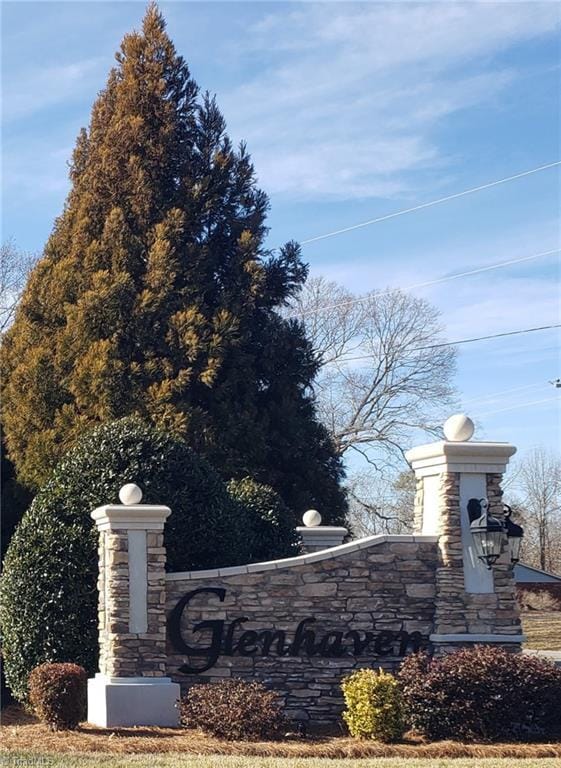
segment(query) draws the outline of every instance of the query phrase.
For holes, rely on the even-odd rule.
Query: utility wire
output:
[[[532,384],[506,389],[504,390],[470,398],[462,398],[462,405],[485,402],[487,401],[503,395],[539,387],[546,387],[546,383],[543,381]]]
[[[543,399],[521,403],[516,405],[494,410],[479,414],[477,418],[480,418],[499,413],[540,404],[548,402],[557,401],[561,402],[561,398],[558,396],[555,396]]]
[[[410,285],[403,288],[389,288],[379,291],[374,290],[364,296],[320,307],[317,309],[291,313],[291,316],[303,317],[314,314],[364,302],[374,296],[378,296],[390,293],[396,290],[409,291],[419,288],[426,287],[477,274],[552,255],[561,251],[561,248],[554,249],[523,257],[493,264],[478,268],[423,282]]]
[[[561,327],[561,323],[518,330],[471,338],[447,342],[442,342],[434,344],[412,348],[410,352],[426,350],[450,346],[455,346],[463,344],[472,343],[487,340],[512,336],[557,328]],[[370,359],[373,355],[362,355],[353,357],[346,358],[337,362],[351,362],[361,360]]]
[[[524,177],[561,165],[561,161],[555,161],[514,175],[497,180],[472,188],[412,207],[398,211],[321,235],[320,235],[300,241],[300,245],[306,245],[384,221],[400,216],[434,206],[450,200],[455,199],[487,189]]]
[[[446,346],[453,346],[504,337],[519,335],[527,333],[557,328],[561,327],[561,323],[550,325],[499,333],[480,337],[470,338],[456,341],[439,343],[422,347],[415,348],[411,351],[417,351],[438,348]]]

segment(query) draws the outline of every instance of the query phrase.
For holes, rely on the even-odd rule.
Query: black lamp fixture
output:
[[[505,534],[506,534],[512,563],[518,563],[521,540],[523,533],[522,527],[516,524],[510,519],[512,512],[511,508],[504,504],[504,522],[494,517],[489,514],[489,503],[486,498],[480,499],[471,498],[468,503],[467,508],[470,521],[470,529],[473,539],[475,551],[479,559],[483,561],[490,570],[501,554]]]
[[[484,562],[489,570],[501,554],[504,532],[504,528],[501,522],[489,514],[489,503],[487,499],[470,499],[468,503],[468,512],[470,519],[470,528],[477,557]]]
[[[503,504],[504,510],[504,522],[511,559],[512,564],[519,562],[519,557],[521,542],[524,532],[522,527],[511,520],[512,510],[510,506],[506,504]]]

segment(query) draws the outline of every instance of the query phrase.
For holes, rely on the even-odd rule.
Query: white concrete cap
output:
[[[448,418],[444,424],[443,429],[446,440],[454,442],[462,442],[469,441],[473,436],[475,428],[472,420],[464,414],[455,414]]]
[[[408,451],[405,455],[408,462],[418,477],[446,472],[482,473],[487,474],[493,473],[503,474],[510,458],[516,451],[516,447],[509,443],[437,441],[433,443],[422,445]]]
[[[165,520],[171,513],[171,509],[165,506],[155,505],[130,505],[105,505],[94,510],[91,514],[99,530],[113,530],[117,529],[138,530],[163,530]]]
[[[321,525],[322,518],[320,513],[314,509],[308,509],[304,514],[302,519],[305,526],[308,527],[316,527]]]
[[[119,492],[119,499],[123,505],[130,505],[141,504],[143,494],[139,486],[133,483],[123,485]]]
[[[311,547],[315,550],[327,549],[341,545],[348,532],[346,528],[335,526],[324,526],[316,525],[309,527],[297,527],[296,531],[299,535],[306,550]]]

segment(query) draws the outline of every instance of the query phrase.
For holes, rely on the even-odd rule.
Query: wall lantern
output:
[[[489,570],[501,555],[504,538],[506,533],[512,563],[518,562],[521,541],[523,534],[523,528],[510,520],[512,509],[507,505],[503,505],[505,509],[505,518],[504,522],[494,517],[489,514],[489,503],[487,499],[473,499],[469,500],[467,507],[470,523],[470,530],[473,538],[474,548],[478,558],[484,562]]]
[[[512,510],[509,505],[503,504],[504,508],[504,514],[505,520],[504,524],[507,536],[510,554],[512,563],[516,563],[519,561],[519,557],[521,542],[524,532],[522,527],[511,520]]]
[[[504,534],[504,528],[501,522],[489,514],[489,503],[487,499],[470,499],[468,503],[468,512],[470,520],[470,528],[477,557],[485,563],[489,570],[501,554]]]

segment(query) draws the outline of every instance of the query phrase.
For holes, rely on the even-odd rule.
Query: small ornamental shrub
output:
[[[181,702],[181,722],[185,727],[199,728],[217,737],[230,740],[251,740],[272,739],[278,737],[287,726],[287,722],[282,712],[281,702],[277,693],[267,690],[261,682],[248,682],[238,679],[233,679],[214,683],[193,685]]]
[[[86,719],[87,676],[85,670],[79,665],[68,663],[45,663],[33,669],[29,677],[29,702],[38,718],[47,724],[51,730],[74,730],[80,722]]]
[[[548,661],[529,655],[512,653],[500,648],[488,646],[478,646],[461,650],[438,659],[429,659],[424,652],[407,657],[402,664],[398,677],[403,694],[408,725],[432,740],[453,739],[468,741],[498,741],[539,739],[555,739],[561,737],[561,671]]]
[[[238,480],[231,480],[226,487],[233,499],[241,505],[240,517],[245,516],[250,554],[249,562],[258,562],[270,559],[279,559],[298,555],[297,533],[292,522],[292,514],[277,492],[267,485],[261,484],[249,477]]]
[[[346,706],[343,717],[351,735],[356,738],[366,738],[386,742],[398,741],[405,731],[404,724],[401,690],[395,677],[381,669],[377,671],[370,669],[360,669],[342,680],[342,689]]]
[[[0,582],[0,624],[6,680],[18,701],[26,701],[29,672],[43,662],[61,662],[71,658],[91,675],[97,670],[98,639],[97,610],[98,534],[90,513],[99,505],[119,503],[119,488],[127,482],[137,482],[144,492],[143,503],[167,504],[173,511],[164,529],[168,570],[176,571],[242,564],[249,559],[248,532],[239,522],[240,509],[213,468],[180,440],[145,423],[137,417],[128,417],[96,428],[83,437],[59,462],[46,485],[37,494],[14,533],[8,549]]]

